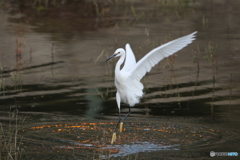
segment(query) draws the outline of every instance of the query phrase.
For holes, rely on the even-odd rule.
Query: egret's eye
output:
[[[115,53],[118,54],[120,54],[120,52]]]

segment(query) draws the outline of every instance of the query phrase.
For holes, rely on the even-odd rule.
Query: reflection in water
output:
[[[100,96],[96,94],[96,89],[98,88],[87,88],[86,91],[85,99],[88,101],[88,109],[85,113],[85,116],[90,119],[92,119],[100,116],[99,115],[99,114],[102,108],[101,109],[101,105],[103,101],[103,100]],[[91,78],[86,81],[89,87],[90,86],[95,86],[93,85],[99,82],[95,79],[94,81],[94,78]]]
[[[155,123],[150,122],[148,123],[132,123],[126,122],[124,132],[120,133],[115,144],[110,146],[111,135],[112,129],[115,123],[105,122],[100,122],[98,123],[72,123],[56,124],[36,126],[22,131],[23,136],[31,137],[23,141],[25,148],[30,149],[33,143],[41,143],[40,141],[44,142],[43,148],[47,149],[50,152],[54,151],[57,152],[69,152],[73,150],[77,151],[81,155],[91,154],[97,153],[103,158],[125,156],[141,152],[148,151],[171,150],[180,150],[186,148],[197,148],[204,145],[209,141],[212,145],[218,143],[221,141],[227,141],[226,132],[221,130],[197,126],[173,124]],[[108,155],[99,154],[106,151]],[[41,148],[37,149],[41,151]]]
[[[132,154],[136,154],[140,152],[151,151],[170,150],[179,150],[174,148],[175,146],[173,145],[165,146],[158,144],[158,145],[147,142],[135,142],[130,144],[120,145],[107,145],[102,147],[100,146],[95,146],[91,144],[86,144],[74,142],[70,143],[68,143],[74,145],[74,147],[70,146],[54,146],[57,148],[69,149],[84,148],[92,149],[98,147],[96,148],[101,148],[96,150],[99,151],[103,150],[110,152],[109,155],[100,155],[100,157],[106,159],[110,157],[116,157],[127,156]],[[63,142],[67,143],[64,141],[63,141]]]

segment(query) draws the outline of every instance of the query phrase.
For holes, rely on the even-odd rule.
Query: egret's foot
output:
[[[123,122],[120,122],[120,127],[119,132],[122,132],[123,126]]]
[[[116,136],[116,132],[113,132],[111,143],[112,144],[116,141],[117,137]]]

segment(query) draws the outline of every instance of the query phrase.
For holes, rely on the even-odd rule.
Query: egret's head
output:
[[[118,57],[124,54],[125,54],[125,50],[121,48],[120,48],[116,50],[113,55],[109,57],[106,61],[106,62],[111,59],[115,57]]]

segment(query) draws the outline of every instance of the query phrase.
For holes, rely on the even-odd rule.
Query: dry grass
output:
[[[8,125],[4,125],[4,128],[2,123],[0,123],[0,159],[3,160],[20,160],[24,152],[24,151],[21,147],[21,143],[22,137],[19,137],[18,132],[19,134],[19,125],[25,120],[23,120],[20,122],[19,123],[18,116],[18,111],[16,110],[14,111],[9,113],[9,121]]]

